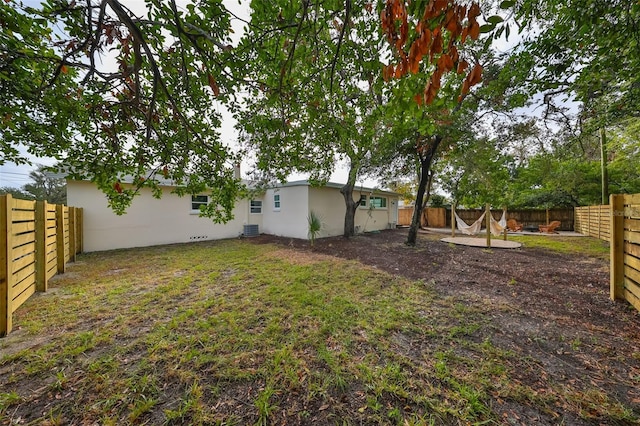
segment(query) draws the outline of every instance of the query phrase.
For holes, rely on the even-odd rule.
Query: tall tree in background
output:
[[[0,187],[0,195],[10,194],[11,195],[15,198],[26,200],[35,200],[35,198],[33,194],[25,192],[24,190],[12,187]]]
[[[218,103],[227,99],[230,92],[229,68],[239,66],[231,61],[230,25],[232,16],[220,1],[189,4],[182,10],[175,1],[145,0],[143,10],[133,10],[127,2],[116,0],[77,2],[49,0],[36,7],[25,6],[21,1],[10,0],[0,3],[0,88],[4,97],[0,109],[0,142],[3,152],[0,162],[26,163],[21,146],[32,155],[54,157],[71,177],[92,180],[104,191],[116,212],[121,214],[141,187],[150,187],[156,196],[160,196],[159,183],[168,180],[177,185],[179,194],[201,192],[210,187],[213,202],[206,213],[218,221],[228,220],[240,188],[239,182],[234,179],[232,166],[236,159],[232,149],[220,139]],[[132,188],[123,184],[126,177],[134,180]]]
[[[603,203],[609,191],[607,130],[630,118],[640,116],[640,4],[635,0],[618,0],[611,2],[596,0],[556,0],[537,2],[526,0],[514,6],[515,19],[520,22],[524,41],[518,54],[513,57],[512,69],[516,72],[527,74],[522,84],[528,86],[533,93],[542,92],[546,108],[545,117],[556,116],[566,122],[572,113],[563,105],[569,99],[578,104],[579,112],[572,124],[577,133],[590,134],[599,137]]]
[[[523,41],[522,48],[514,58],[514,70],[525,68],[528,72],[527,79],[521,83],[537,91],[542,91],[549,113],[553,113],[558,100],[572,99],[580,103],[585,111],[598,116],[602,124],[640,114],[640,19],[640,4],[635,0],[618,0],[611,2],[596,0],[553,0],[542,2],[527,0],[514,5],[515,19],[520,22]]]
[[[32,182],[23,186],[23,190],[33,195],[36,200],[43,200],[53,204],[66,204],[67,199],[66,192],[66,182],[64,178],[55,177],[48,173],[47,172],[47,167],[40,165],[37,170],[33,170],[28,174]]]

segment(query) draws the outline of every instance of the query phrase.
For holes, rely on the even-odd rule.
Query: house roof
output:
[[[384,190],[377,188],[373,188],[355,185],[354,192],[362,192],[377,193],[395,196],[401,195],[392,191]],[[305,186],[316,186],[306,180],[300,180],[296,181],[293,181],[282,184],[278,184],[273,186],[275,188],[282,187]],[[340,189],[346,184],[332,182],[328,182],[321,186]]]
[[[382,194],[393,196],[399,196],[400,194],[392,191],[384,190],[377,188],[373,188],[355,185],[354,192],[362,192]],[[311,187],[316,186],[307,180],[300,180],[283,183],[281,183],[270,186],[272,188],[303,186]],[[172,187],[177,186],[174,181],[164,178],[160,176],[156,176],[159,185],[162,186]],[[332,188],[340,189],[345,185],[341,183],[332,182],[328,182],[321,186]],[[134,181],[133,176],[126,176],[121,179],[121,182],[130,184]],[[242,182],[251,188],[251,182],[243,179]],[[59,175],[64,178],[67,177],[61,173]],[[68,176],[66,180],[70,180]],[[89,181],[87,178],[85,181]]]

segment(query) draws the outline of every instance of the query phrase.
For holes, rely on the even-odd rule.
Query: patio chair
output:
[[[554,230],[557,228],[561,225],[561,221],[552,221],[550,224],[546,225],[539,225],[539,232],[548,233],[558,233]]]
[[[509,219],[507,222],[507,227],[509,231],[515,232],[522,231],[523,229],[523,225],[522,223],[518,223],[515,219]]]

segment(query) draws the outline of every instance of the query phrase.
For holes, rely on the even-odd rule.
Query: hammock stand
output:
[[[456,228],[464,234],[473,236],[479,233],[481,229],[483,220],[485,220],[487,232],[487,238],[486,247],[491,248],[491,235],[498,237],[502,235],[505,242],[507,239],[506,222],[506,209],[504,209],[500,221],[496,221],[492,216],[490,210],[490,204],[487,203],[484,211],[480,218],[470,225],[468,225],[456,214],[455,209],[456,205],[452,205],[452,237],[455,238]]]

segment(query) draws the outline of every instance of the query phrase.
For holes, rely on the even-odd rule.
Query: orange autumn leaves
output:
[[[383,30],[389,42],[397,53],[399,59],[397,64],[390,64],[384,67],[383,74],[385,81],[395,78],[399,78],[409,73],[416,74],[423,60],[427,56],[434,69],[422,93],[413,97],[419,105],[432,103],[440,88],[443,75],[454,70],[460,74],[466,73],[470,63],[460,58],[456,45],[458,39],[462,44],[469,38],[476,40],[480,33],[480,26],[476,18],[481,14],[479,5],[474,1],[469,7],[450,0],[431,0],[426,6],[422,17],[417,23],[415,29],[416,36],[410,43],[409,38],[409,14],[404,0],[388,0],[380,16]],[[476,64],[464,79],[459,100],[468,93],[471,87],[482,80],[482,66]]]

